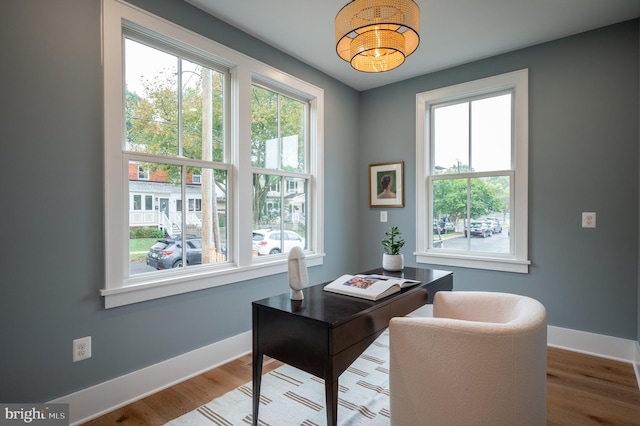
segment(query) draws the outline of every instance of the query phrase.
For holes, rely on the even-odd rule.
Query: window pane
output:
[[[463,249],[457,244],[451,244],[451,242],[459,243],[455,239],[462,236],[463,224],[467,214],[467,179],[433,180],[433,200],[432,209],[433,213],[432,236],[432,248]]]
[[[267,168],[273,164],[277,164],[278,108],[277,109],[278,97],[277,93],[256,86],[252,86],[252,140],[251,144],[252,150],[252,166]]]
[[[472,163],[474,171],[506,170],[511,169],[511,94],[505,94],[472,102]]]
[[[133,208],[129,213],[130,245],[129,243],[130,273],[132,275],[155,270],[156,264],[151,267],[147,266],[146,258],[151,246],[155,244],[159,238],[179,234],[182,224],[181,217],[176,207],[181,198],[180,184],[181,180],[180,166],[149,162],[143,163],[129,161],[129,193],[133,195],[133,199],[142,201],[143,197],[145,201],[145,210],[139,209],[135,200]],[[139,165],[150,172],[147,180],[139,180],[137,170]],[[180,258],[175,247],[175,257]],[[146,208],[150,203],[152,208]]]
[[[508,233],[502,232],[504,221],[499,218],[506,216],[504,199],[508,199],[508,193],[510,184],[507,176],[501,177],[490,177],[470,179],[470,218],[469,222],[471,231],[468,236],[470,244],[470,250],[477,251],[499,253],[510,253],[510,243]]]
[[[149,178],[148,171],[146,170],[141,166],[139,166],[138,169],[138,178],[142,180],[145,180]]]
[[[133,197],[133,210],[141,210],[141,195],[139,194],[134,194]]]
[[[125,39],[125,45],[126,121],[126,150],[137,152],[143,152],[166,155],[178,155],[178,106],[177,77],[178,57],[129,39]]]
[[[293,99],[281,95],[280,122],[282,142],[282,160],[281,169],[288,171],[294,171],[301,172],[305,171],[305,122],[305,104]]]
[[[295,245],[305,249],[307,189],[307,179],[291,178],[261,174],[254,174],[254,213],[253,256],[275,255],[289,252]],[[291,192],[282,193],[281,188],[291,188]]]
[[[254,173],[253,178],[253,229],[263,229],[275,227],[280,223],[280,191],[282,178],[278,176],[272,176],[258,173]]]
[[[207,168],[190,168],[188,175],[186,189],[189,202],[189,210],[186,214],[186,224],[187,234],[195,236],[193,240],[197,246],[196,255],[201,251],[201,259],[194,257],[192,265],[217,263],[226,261],[227,250],[226,189],[227,184],[226,171]],[[195,183],[189,178],[194,174],[201,176],[201,183]]]
[[[305,122],[306,112],[305,103],[292,99],[261,87],[252,86],[252,166],[258,167],[289,171],[296,171],[301,172],[305,171],[305,149],[306,145],[305,136]]]
[[[432,210],[434,215],[432,230],[433,239],[431,248],[451,250],[476,251],[507,254],[511,252],[510,243],[509,220],[510,176],[489,177],[464,179],[446,179],[433,181],[433,199]]]
[[[434,121],[433,125],[434,137],[434,169],[431,173],[456,172],[467,171],[469,164],[469,103],[462,103],[460,104],[452,105],[434,108],[433,113]]]
[[[195,63],[185,60],[181,60],[182,78],[182,137],[183,155],[188,158],[218,161],[223,161],[224,156],[223,105],[223,87],[224,75],[221,73]]]
[[[147,210],[130,212],[130,275],[226,261],[226,244],[227,240],[226,219],[226,171],[203,168],[189,168],[184,188],[187,198],[187,211],[183,210],[182,189],[182,166],[157,163],[144,163],[144,167],[151,171],[149,181],[139,181],[130,177],[129,186],[130,193],[145,191],[145,205],[151,202],[152,208]],[[201,176],[201,183],[192,182],[191,177],[195,174]],[[186,263],[183,245],[183,234],[186,238]],[[135,168],[137,163],[131,162],[129,168]]]
[[[284,227],[288,231],[286,236],[288,241],[285,241],[285,252],[287,252],[295,245],[306,248],[304,238],[306,234],[306,216],[307,194],[307,180],[299,178],[285,178],[287,191],[284,197],[284,207],[283,211]]]

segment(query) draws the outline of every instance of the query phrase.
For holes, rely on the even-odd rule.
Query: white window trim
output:
[[[416,94],[416,220],[417,246],[415,254],[416,262],[449,266],[522,273],[528,273],[530,261],[528,257],[528,69],[508,73]],[[481,95],[500,90],[514,90],[514,133],[515,143],[512,153],[515,164],[515,176],[511,202],[515,212],[512,217],[511,232],[513,254],[507,255],[489,254],[485,255],[451,252],[446,252],[439,249],[428,249],[432,231],[430,227],[430,201],[427,193],[430,189],[427,184],[430,171],[430,133],[429,112],[432,105]]]
[[[295,92],[310,101],[310,149],[316,153],[309,158],[309,172],[312,177],[309,184],[310,215],[309,234],[314,237],[308,240],[307,265],[311,267],[323,264],[324,252],[323,223],[324,197],[323,155],[324,149],[324,90],[287,74],[120,0],[103,0],[103,35],[104,97],[105,177],[105,231],[105,287],[100,293],[105,299],[105,307],[110,308],[285,272],[287,268],[287,255],[271,256],[266,260],[255,262],[252,256],[252,205],[250,197],[252,193],[252,174],[244,171],[251,171],[250,144],[238,142],[251,139],[251,85],[255,78]],[[124,21],[176,40],[217,59],[230,69],[231,79],[230,143],[228,156],[233,168],[229,177],[228,205],[235,217],[229,217],[229,242],[236,242],[229,247],[232,262],[213,267],[194,268],[187,274],[180,271],[168,271],[162,274],[142,274],[127,278],[129,266],[128,251],[124,249],[128,240],[128,217],[129,208],[127,166],[122,153],[123,126],[122,59],[122,25]],[[246,198],[237,194],[250,194]]]

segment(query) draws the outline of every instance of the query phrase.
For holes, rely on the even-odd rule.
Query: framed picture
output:
[[[395,162],[391,163],[373,164],[369,166],[369,177],[370,207],[404,207],[404,177],[403,170],[404,162]]]

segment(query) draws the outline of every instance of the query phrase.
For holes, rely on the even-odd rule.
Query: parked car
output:
[[[495,233],[501,233],[502,231],[502,226],[499,219],[495,217],[487,217],[486,220],[490,221],[495,222],[494,227],[494,228],[498,230],[493,232]]]
[[[295,247],[305,248],[305,239],[295,232],[287,230],[283,231],[283,235],[280,230],[253,230],[253,252],[259,255],[272,255],[281,253],[283,248],[285,254]]]
[[[491,221],[483,221],[484,225],[488,228],[492,235],[494,232],[495,234],[494,229],[493,222]]]
[[[159,270],[164,269],[169,269],[179,267],[183,265],[182,236],[178,235],[171,237],[167,237],[157,240],[149,250],[146,259],[147,265],[154,267]],[[186,241],[187,265],[200,264],[202,255],[202,242],[201,237],[193,235],[186,235]]]
[[[445,223],[445,229],[447,232],[451,232],[455,230],[455,227],[453,223],[454,222],[448,221],[446,222]]]
[[[502,228],[498,221],[492,220],[488,220],[487,222],[489,223],[493,234],[502,232]]]
[[[433,227],[434,235],[439,234],[445,234],[446,232],[445,222],[444,221],[440,221],[434,220],[433,223]]]
[[[484,238],[491,236],[492,234],[490,227],[487,222],[477,221],[471,221],[470,228],[469,232],[471,236],[481,236]],[[467,230],[469,229],[465,228],[464,232],[465,238],[467,235]]]

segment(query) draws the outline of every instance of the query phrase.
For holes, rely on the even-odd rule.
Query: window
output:
[[[417,262],[524,273],[528,272],[527,239],[528,111],[527,69],[419,94],[417,98],[417,152],[418,164],[417,182],[418,194],[417,221],[418,239]]]
[[[295,243],[305,248],[308,266],[322,265],[322,184],[323,94],[321,90],[200,36],[115,0],[104,0],[103,5],[105,96],[105,191],[106,287],[102,290],[107,308],[287,271],[287,237],[273,243],[269,263],[256,254],[251,236],[255,228],[294,232]]]
[[[149,194],[132,194],[132,205],[131,210],[137,211],[144,210],[149,211],[153,210],[153,195]]]
[[[281,232],[271,234],[271,240],[276,240],[278,246],[267,252],[255,244],[252,251],[253,255],[277,255],[286,253],[293,247],[286,243],[288,239],[306,240],[306,216],[302,213],[308,201],[308,189],[310,177],[307,171],[307,155],[308,103],[263,86],[254,84],[252,90],[252,156],[254,196],[253,213],[254,229],[274,229]]]
[[[138,167],[138,179],[141,180],[148,180],[149,178],[149,174],[148,170],[145,170],[140,164]]]

